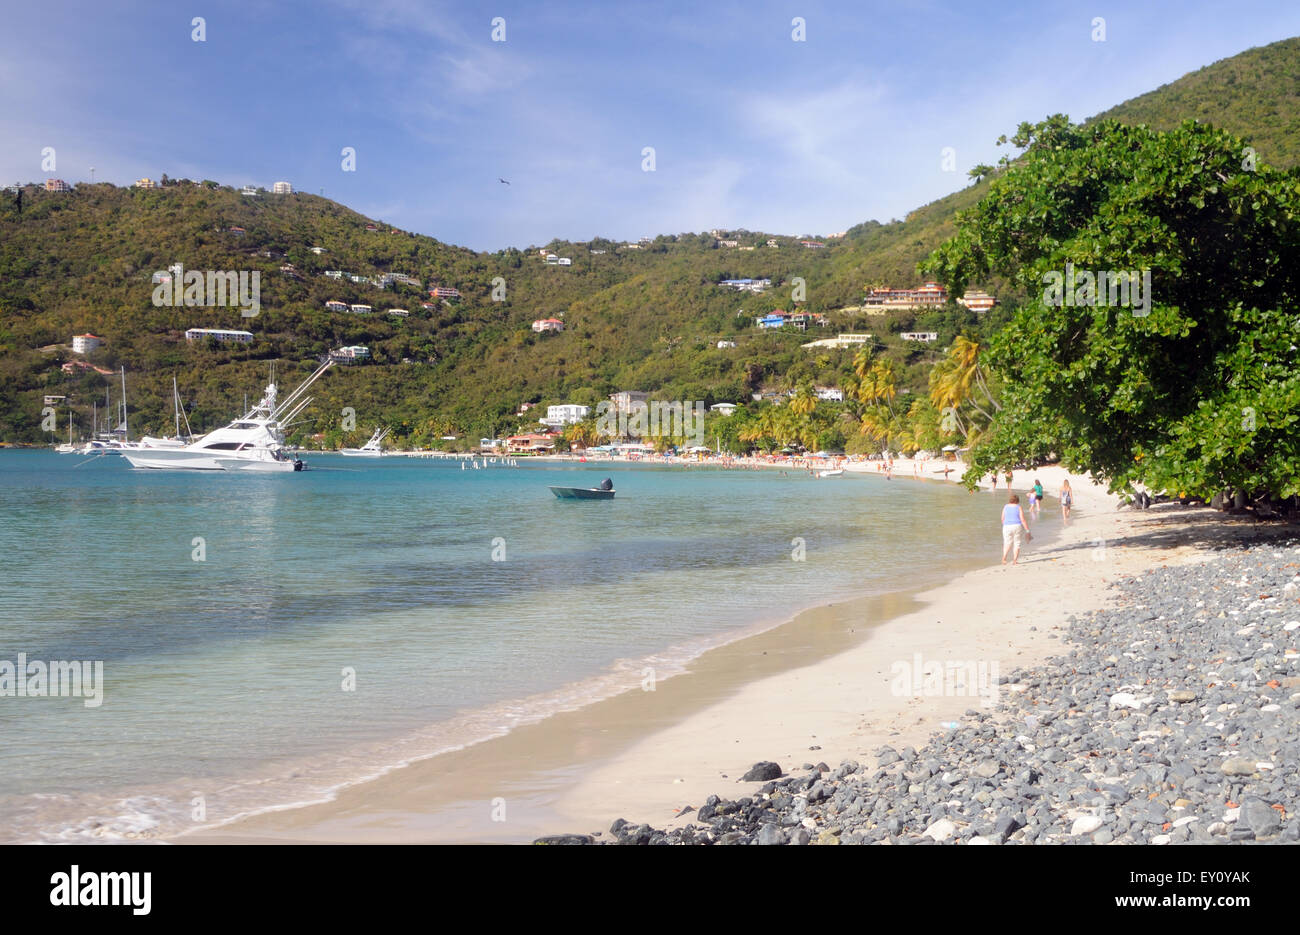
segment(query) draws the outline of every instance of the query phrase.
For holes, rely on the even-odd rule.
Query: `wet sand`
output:
[[[616,817],[668,826],[685,805],[697,808],[710,792],[737,794],[738,777],[757,760],[776,760],[786,770],[810,762],[868,758],[880,743],[916,744],[981,701],[974,684],[940,696],[900,691],[898,672],[917,663],[978,662],[1003,675],[1058,651],[1060,628],[1069,614],[1103,605],[1109,581],[1163,562],[1191,561],[1201,554],[1197,539],[1178,532],[1180,520],[1161,511],[1116,513],[1114,498],[1076,477],[1074,520],[1049,542],[1037,536],[1016,567],[999,566],[1001,494],[973,493],[989,500],[989,550],[944,584],[918,593],[905,590],[808,610],[784,625],[704,653],[682,674],[515,730],[506,736],[416,763],[342,791],[330,802],[268,813],[172,839],[178,843],[327,842],[523,843],[543,834],[602,831]],[[1060,506],[1051,498],[1042,506],[1044,530],[1060,526]],[[1052,498],[1064,471],[1037,471]],[[895,482],[911,475],[896,464]],[[1018,471],[1015,488],[1028,486]]]

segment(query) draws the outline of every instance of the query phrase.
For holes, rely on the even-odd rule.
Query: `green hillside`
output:
[[[1300,164],[1300,38],[1292,38],[1251,49],[1200,69],[1148,93],[1125,102],[1097,116],[1096,120],[1112,118],[1129,125],[1146,124],[1155,130],[1170,130],[1184,120],[1192,119],[1211,124],[1249,140],[1261,160],[1283,169]]]
[[[133,434],[170,429],[172,377],[176,377],[196,429],[223,423],[263,385],[274,360],[284,385],[333,349],[355,344],[370,347],[371,361],[336,368],[312,390],[317,398],[300,438],[322,430],[335,442],[345,406],[357,411],[354,444],[376,424],[392,425],[396,443],[430,444],[445,434],[476,440],[526,425],[514,415],[521,403],[594,403],[619,390],[642,390],[664,399],[747,402],[752,394],[812,385],[853,386],[853,350],[801,349],[803,343],[843,331],[870,332],[896,375],[900,394],[924,395],[933,363],[959,333],[982,342],[998,330],[1018,303],[1005,282],[973,283],[998,295],[1002,305],[980,319],[951,302],[947,310],[873,317],[852,310],[870,285],[916,286],[918,264],[954,232],[956,212],[972,207],[988,190],[983,181],[922,207],[898,223],[865,222],[812,251],[791,236],[733,230],[722,235],[740,246],[722,248],[710,233],[665,235],[633,247],[602,240],[544,245],[573,265],[547,265],[539,245],[484,254],[399,231],[313,194],[245,196],[233,188],[180,181],[155,190],[81,184],[70,193],[23,187],[21,214],[9,195],[0,204],[0,441],[38,443],[60,440],[40,428],[43,395],[67,396],[81,431],[88,433],[92,400],[102,402],[107,378],[94,370],[65,371],[72,335],[91,332],[107,342],[86,359],[103,370],[126,368]],[[1167,128],[1190,116],[1208,119],[1252,141],[1264,161],[1291,166],[1300,152],[1299,39],[1290,39],[1219,62],[1100,115]],[[259,271],[261,278],[261,314],[245,319],[235,307],[155,307],[151,275],[178,262],[189,270]],[[753,318],[776,309],[792,310],[796,277],[806,284],[798,310],[825,314],[825,329],[761,331]],[[192,327],[248,329],[256,336],[250,345],[187,344],[183,332]],[[387,290],[324,276],[327,269],[369,277],[400,272],[420,279],[420,288],[397,284]],[[759,295],[721,288],[719,280],[770,277],[773,287]],[[903,344],[895,335],[908,329],[939,332],[934,345]],[[422,308],[431,286],[457,288],[461,297]],[[372,305],[370,316],[325,310],[330,300]],[[530,322],[551,316],[564,320],[563,333],[535,334]],[[494,281],[505,281],[504,301],[493,301]],[[409,310],[409,317],[389,317],[392,306]]]
[[[207,427],[221,421],[263,384],[269,360],[296,362],[304,373],[333,348],[359,344],[371,348],[371,361],[337,369],[317,386],[316,431],[338,424],[344,406],[356,409],[362,427],[379,422],[397,425],[396,437],[478,436],[514,428],[520,403],[593,403],[620,389],[644,389],[664,398],[744,402],[755,392],[807,382],[836,385],[851,374],[851,351],[801,349],[800,344],[844,330],[870,330],[898,361],[919,390],[935,352],[904,346],[891,334],[914,327],[940,331],[943,340],[977,324],[965,310],[872,317],[839,310],[861,303],[865,283],[916,284],[916,262],[950,233],[953,208],[976,198],[972,189],[921,210],[903,223],[861,225],[819,251],[805,248],[794,238],[740,231],[726,234],[741,247],[718,247],[712,234],[663,236],[634,248],[600,240],[582,244],[554,241],[546,248],[573,261],[571,266],[548,265],[537,247],[481,254],[389,228],[316,195],[246,196],[233,189],[184,183],[150,191],[99,184],[57,194],[26,186],[21,215],[12,204],[0,210],[0,370],[4,379],[0,431],[6,441],[50,440],[38,427],[43,394],[67,395],[87,427],[91,400],[102,400],[105,377],[93,371],[63,372],[72,335],[89,331],[107,342],[86,359],[102,369],[126,368],[135,433],[169,425],[171,378],[176,375],[194,421]],[[257,270],[261,275],[260,315],[245,319],[235,307],[155,307],[152,274],[179,262],[188,270]],[[811,332],[761,332],[753,318],[776,309],[791,309],[796,276],[806,281],[800,310],[825,313],[829,325]],[[183,333],[191,326],[249,330],[257,337],[250,345],[188,344]],[[397,284],[386,290],[324,276],[328,269],[370,277],[396,271],[421,279],[420,288]],[[718,287],[722,279],[764,277],[774,284],[762,295]],[[562,317],[564,333],[539,335],[530,330],[534,319]],[[325,310],[329,300],[373,305],[368,316]],[[422,309],[434,285],[456,288],[462,296]],[[505,282],[504,302],[492,300],[497,278]],[[384,314],[392,306],[410,311],[404,319]]]

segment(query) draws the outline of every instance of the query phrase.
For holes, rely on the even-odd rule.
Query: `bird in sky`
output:
[[[509,182],[503,178],[499,178],[499,182],[503,184],[510,185],[510,182]]]

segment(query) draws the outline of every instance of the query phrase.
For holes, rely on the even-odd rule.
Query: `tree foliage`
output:
[[[1104,120],[1080,128],[1059,115],[1034,126],[1023,124],[1013,141],[1027,151],[990,184],[989,193],[974,209],[959,216],[957,234],[932,254],[925,265],[956,291],[970,278],[1001,273],[1031,297],[992,342],[989,360],[1003,381],[1002,406],[976,453],[971,477],[1055,451],[1070,468],[1091,471],[1119,490],[1139,481],[1178,494],[1208,499],[1224,489],[1242,489],[1255,498],[1288,498],[1300,491],[1300,442],[1293,431],[1300,388],[1295,338],[1299,325],[1300,173],[1273,168],[1252,158],[1245,140],[1191,120],[1166,133]],[[1068,289],[1058,306],[1053,284],[1101,271],[1149,271],[1150,291],[1142,303],[1109,288],[1093,295]]]

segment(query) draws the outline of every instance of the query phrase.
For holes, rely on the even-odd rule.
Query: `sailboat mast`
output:
[[[121,374],[122,396],[121,406],[122,412],[122,424],[124,432],[124,439],[127,443],[130,441],[127,411],[126,390],[125,384],[124,365],[120,369]]]
[[[174,375],[173,380],[174,414],[175,428],[175,437],[180,438],[180,405],[176,378]]]

